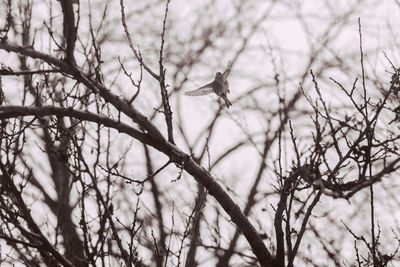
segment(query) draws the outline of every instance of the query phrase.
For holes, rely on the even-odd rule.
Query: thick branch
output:
[[[61,68],[64,72],[70,69],[70,68],[69,64],[64,61],[50,55],[35,50],[31,47],[25,47],[13,44],[8,42],[4,40],[3,39],[0,43],[0,49],[4,50],[8,52],[15,52],[20,54],[26,56],[33,58],[40,59],[51,65],[55,65]]]
[[[29,47],[23,47],[4,41],[0,43],[0,49],[1,49],[18,53],[22,55],[43,60],[47,63],[59,67],[62,72],[72,75],[76,80],[82,83],[90,89],[100,94],[106,101],[110,103],[119,111],[125,114],[138,124],[153,137],[161,142],[165,141],[162,134],[160,132],[146,117],[133,107],[126,101],[113,94],[110,90],[106,88],[101,84],[91,79],[75,66],[70,65],[64,61],[56,58],[50,55],[39,52]]]
[[[142,142],[151,146],[167,155],[171,161],[180,165],[200,183],[207,188],[208,192],[214,197],[227,213],[238,228],[244,235],[248,241],[254,253],[262,266],[272,266],[272,257],[256,230],[247,218],[243,213],[240,208],[217,182],[215,178],[205,169],[194,161],[190,156],[183,152],[176,146],[166,141],[160,142],[162,140],[154,140],[151,136],[144,134],[124,123],[110,119],[104,116],[82,111],[78,111],[71,108],[63,108],[51,106],[43,107],[4,106],[0,107],[0,119],[5,119],[15,117],[32,115],[37,116],[48,116],[52,115],[73,117],[82,120],[92,121],[110,127],[127,134]]]
[[[63,20],[64,35],[66,43],[66,61],[74,65],[75,63],[74,53],[76,38],[76,32],[74,15],[73,4],[73,0],[60,0],[60,2],[62,9],[64,21]]]
[[[104,125],[111,128],[118,130],[118,131],[129,135],[140,141],[150,145],[152,145],[152,140],[150,140],[149,136],[145,134],[122,122],[114,120],[105,116],[84,111],[76,110],[72,108],[66,108],[51,106],[36,107],[34,106],[27,107],[23,106],[0,106],[0,118],[1,120],[9,118],[13,118],[21,116],[36,116],[41,117],[54,115],[64,117],[71,117],[82,120],[89,121]]]

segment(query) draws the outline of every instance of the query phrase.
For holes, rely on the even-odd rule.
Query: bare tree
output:
[[[0,2],[1,17],[0,42],[0,147],[0,216],[1,262],[31,266],[320,266],[395,266],[400,260],[397,254],[400,243],[396,210],[400,201],[396,190],[399,168],[399,118],[398,93],[400,86],[400,73],[394,50],[388,47],[383,54],[370,44],[375,35],[370,25],[363,26],[363,12],[369,12],[374,1],[359,0],[332,7],[328,0],[311,6],[301,1],[134,1],[4,1]],[[184,93],[212,80],[217,71],[229,80],[231,105],[229,111],[219,97],[185,98]],[[395,40],[396,33],[388,22],[386,43]],[[295,39],[294,49],[283,46],[279,37]],[[352,38],[347,50],[340,47],[349,34]],[[283,23],[293,29],[282,31]],[[394,1],[390,8],[399,8]]]

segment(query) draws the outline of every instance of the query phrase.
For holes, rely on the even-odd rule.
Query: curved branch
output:
[[[40,59],[49,64],[54,65],[60,68],[60,71],[72,75],[73,79],[83,84],[87,87],[95,92],[97,92],[108,102],[113,105],[116,109],[129,117],[142,128],[148,132],[153,138],[159,142],[166,142],[160,131],[151,123],[147,117],[142,114],[128,103],[128,101],[121,99],[101,84],[90,78],[90,75],[87,75],[81,71],[78,67],[71,65],[64,61],[56,58],[50,55],[39,52],[29,47],[25,47],[13,44],[3,40],[4,41],[0,41],[0,49],[15,52],[25,56]]]
[[[71,117],[82,120],[98,123],[117,130],[122,133],[124,133],[135,138],[136,139],[149,145],[154,146],[152,141],[149,136],[130,126],[123,122],[114,120],[103,115],[96,114],[89,112],[76,110],[72,108],[67,108],[52,106],[44,106],[40,107],[32,106],[27,107],[25,106],[0,106],[0,120],[22,116],[36,116],[41,117],[54,115],[64,117]]]
[[[74,110],[73,108],[64,108],[51,106],[37,107],[11,106],[0,106],[0,119],[4,119],[22,116],[52,116],[50,115],[73,117],[79,119],[98,123],[117,130],[153,147],[157,150],[163,153],[169,157],[171,161],[181,166],[200,183],[205,186],[208,191],[218,202],[231,218],[238,228],[244,235],[249,243],[254,253],[262,266],[273,266],[273,260],[269,251],[265,245],[254,227],[243,213],[240,208],[217,182],[216,180],[207,170],[197,163],[188,155],[182,151],[175,145],[165,140],[156,140],[151,136],[143,133],[122,122],[114,120],[105,116],[83,111]]]
[[[37,59],[40,59],[51,65],[54,65],[59,67],[62,69],[59,71],[68,72],[71,68],[71,66],[66,62],[62,60],[52,56],[35,50],[31,47],[26,47],[18,45],[13,44],[4,40],[0,40],[0,49],[4,50],[8,52],[13,52],[26,56]]]

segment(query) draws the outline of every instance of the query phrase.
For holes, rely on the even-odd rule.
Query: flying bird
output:
[[[185,95],[190,96],[201,96],[213,93],[217,94],[220,97],[224,100],[227,107],[229,108],[232,104],[229,100],[227,96],[228,93],[230,93],[229,86],[229,84],[226,78],[227,78],[229,72],[229,68],[222,74],[221,72],[217,72],[214,81],[199,88],[194,90],[185,92]]]

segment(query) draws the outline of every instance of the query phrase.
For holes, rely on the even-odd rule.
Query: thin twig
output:
[[[125,33],[129,43],[130,47],[136,58],[139,62],[144,68],[148,73],[156,79],[159,80],[159,75],[158,75],[153,71],[152,71],[150,67],[146,66],[148,65],[144,63],[143,59],[140,54],[140,53],[135,47],[131,38],[126,21],[125,13],[125,9],[123,0],[120,0],[121,12],[121,18],[122,24],[124,28]]]

